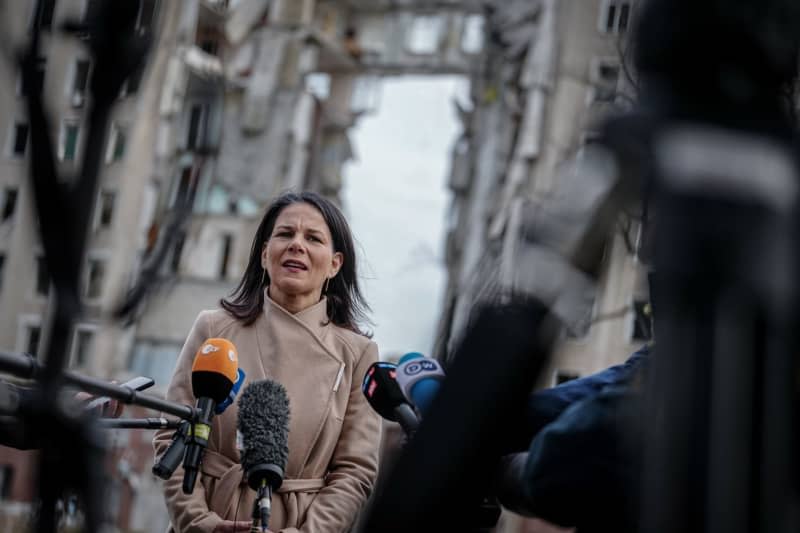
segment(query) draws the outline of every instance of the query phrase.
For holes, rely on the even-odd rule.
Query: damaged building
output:
[[[652,337],[645,270],[639,258],[642,222],[640,205],[625,206],[615,233],[608,236],[602,259],[592,266],[596,284],[589,277],[576,275],[560,256],[562,246],[591,220],[593,195],[615,177],[615,161],[595,145],[603,119],[630,106],[635,96],[635,82],[626,52],[628,30],[634,15],[635,2],[614,0],[575,1],[540,0],[536,1],[487,2],[487,43],[480,75],[472,78],[473,109],[459,109],[464,126],[462,135],[454,145],[449,185],[453,193],[447,241],[448,288],[437,353],[446,360],[461,336],[473,309],[482,302],[502,301],[518,293],[533,293],[551,302],[564,291],[571,301],[564,302],[564,337],[539,385],[549,386],[599,370],[621,361]]]
[[[619,53],[633,10],[631,2],[618,0],[505,1],[450,0],[140,0],[139,30],[153,33],[155,42],[146,68],[128,80],[115,109],[105,155],[84,276],[85,315],[76,324],[70,349],[70,367],[93,376],[122,379],[135,375],[152,375],[163,394],[184,339],[198,311],[212,307],[231,291],[246,265],[251,239],[268,199],[286,189],[312,189],[338,201],[344,163],[354,155],[349,133],[358,120],[378,106],[381,76],[459,74],[471,81],[471,103],[457,105],[464,132],[454,145],[449,186],[453,193],[446,253],[448,284],[438,355],[445,358],[467,323],[470,309],[481,300],[502,297],[524,269],[522,235],[538,211],[575,185],[578,166],[594,168],[590,154],[598,120],[632,94]],[[49,289],[26,173],[28,132],[20,86],[7,83],[0,93],[0,115],[5,133],[0,173],[0,349],[37,354],[47,335]],[[585,315],[569,331],[543,386],[620,361],[649,330],[642,320],[647,304],[636,253],[638,220],[632,215],[608,244],[604,261],[598,267],[600,283],[582,293]],[[71,172],[81,157],[91,63],[80,44],[54,30],[66,19],[85,17],[90,0],[32,0],[1,3],[3,24],[11,42],[23,43],[32,24],[45,29],[41,85],[51,110],[60,172]],[[109,514],[120,529],[138,531],[162,530],[167,519],[158,485],[150,472],[152,431],[116,431]],[[28,455],[4,448],[0,469],[0,529],[9,529],[30,509],[34,465]],[[126,322],[111,320],[109,315],[127,291],[145,278],[152,289]],[[4,80],[17,80],[13,65],[3,61]]]

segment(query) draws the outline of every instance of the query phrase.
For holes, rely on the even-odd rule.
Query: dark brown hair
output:
[[[320,211],[332,235],[332,244],[334,252],[341,252],[343,256],[343,264],[337,275],[330,279],[326,294],[327,298],[327,314],[331,323],[364,335],[370,336],[359,328],[359,323],[369,322],[365,314],[369,309],[359,287],[357,274],[355,248],[351,230],[343,214],[332,202],[313,192],[294,193],[290,192],[277,197],[267,209],[253,240],[248,264],[241,280],[228,299],[220,299],[220,306],[247,326],[253,324],[261,312],[264,304],[264,289],[270,282],[268,273],[264,272],[261,263],[261,256],[264,243],[270,238],[277,218],[283,209],[290,205],[298,203],[307,203]]]

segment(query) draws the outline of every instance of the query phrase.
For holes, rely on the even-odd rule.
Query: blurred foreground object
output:
[[[149,47],[149,40],[135,31],[135,23],[139,8],[138,0],[117,1],[92,2],[84,22],[68,22],[62,28],[85,40],[96,74],[90,81],[89,129],[83,158],[77,174],[72,181],[59,174],[55,160],[55,151],[50,137],[51,123],[40,92],[32,89],[37,86],[37,69],[41,38],[39,25],[34,26],[30,43],[21,58],[22,83],[25,88],[31,141],[30,170],[47,272],[52,282],[55,303],[51,311],[50,333],[44,344],[45,362],[34,396],[30,413],[24,419],[43,446],[41,451],[38,478],[38,491],[41,507],[35,523],[37,531],[55,531],[57,526],[56,502],[73,491],[84,505],[86,520],[85,531],[94,532],[100,529],[104,514],[103,461],[105,445],[92,421],[62,407],[56,399],[64,381],[63,370],[67,361],[67,350],[73,325],[83,310],[80,294],[81,276],[93,204],[97,194],[99,171],[112,107],[125,80],[143,61]],[[46,8],[45,3],[37,2],[37,18]]]
[[[608,143],[650,178],[650,205],[655,213],[653,299],[657,344],[644,421],[646,434],[641,531],[784,532],[798,531],[797,390],[798,228],[798,173],[792,85],[797,77],[800,4],[787,0],[724,2],[717,1],[653,0],[643,6],[635,47],[641,90],[639,110],[608,125]],[[715,27],[715,38],[709,39],[709,27]]]

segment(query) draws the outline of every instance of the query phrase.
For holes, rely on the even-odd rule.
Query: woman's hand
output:
[[[250,531],[251,523],[250,521],[236,521],[224,520],[218,525],[217,525],[213,531],[213,533],[227,533],[248,532]]]

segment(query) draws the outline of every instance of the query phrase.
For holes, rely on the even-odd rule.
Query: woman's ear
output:
[[[332,262],[331,266],[332,266],[329,278],[333,278],[337,275],[343,264],[344,258],[342,252],[335,252],[332,257]]]
[[[266,269],[268,264],[268,259],[267,248],[268,242],[264,242],[264,243],[262,247],[261,258],[261,265],[262,269]]]

